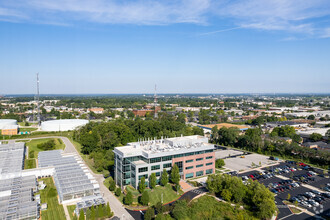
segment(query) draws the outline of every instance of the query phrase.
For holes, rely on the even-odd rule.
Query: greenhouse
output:
[[[61,202],[73,199],[99,194],[99,186],[88,171],[84,171],[82,167],[77,160],[77,156],[70,155],[65,155],[62,150],[56,150],[50,151],[40,152],[38,158],[39,163],[39,167],[43,167],[54,166],[55,168],[54,179],[55,183],[59,196]]]
[[[12,143],[8,144],[0,145],[0,179],[5,175],[22,171],[24,167],[25,144],[25,143],[21,142],[17,142],[19,143]]]
[[[0,219],[39,219],[39,207],[37,201],[34,201],[34,193],[37,189],[37,182],[35,176],[31,176],[21,177],[0,180]]]

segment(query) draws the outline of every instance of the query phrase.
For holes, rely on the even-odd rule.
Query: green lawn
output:
[[[73,219],[74,211],[76,207],[76,205],[69,205],[71,206],[67,206],[68,212],[70,216],[71,219]]]
[[[33,159],[25,159],[24,169],[31,169],[36,168],[36,159],[32,158]]]
[[[48,207],[47,210],[41,212],[41,216],[42,220],[64,220],[66,219],[63,206],[58,203],[58,196],[56,188],[54,185],[53,180],[51,177],[47,177],[49,178],[44,178],[42,179],[47,186],[44,190],[40,190],[41,203],[47,203]]]
[[[163,204],[170,202],[177,199],[181,196],[183,192],[181,190],[179,194],[178,194],[172,189],[172,185],[171,184],[167,184],[165,187],[161,186],[156,186],[156,188],[152,190],[150,189],[146,189],[147,193],[148,191],[150,201],[149,205],[151,206],[155,205],[159,202],[161,202],[161,198],[163,193]],[[130,186],[127,186],[126,189],[127,191],[131,191],[133,196],[133,205],[138,203],[138,198],[140,195],[139,191]],[[121,202],[123,198],[123,196],[122,195],[118,198]]]
[[[55,139],[55,149],[64,149],[65,147],[64,143],[60,139],[56,138],[46,138],[42,139],[35,139],[28,142],[26,142],[26,147],[27,145],[29,149],[29,153],[30,151],[34,151],[34,158],[36,158],[38,157],[38,153],[43,150],[38,148],[37,145],[40,144],[41,144],[53,139],[54,141]]]
[[[31,128],[33,127],[29,128],[19,128],[19,132],[31,132],[37,130],[37,128]]]

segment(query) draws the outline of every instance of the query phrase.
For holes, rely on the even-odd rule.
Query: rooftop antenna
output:
[[[40,126],[40,113],[39,98],[39,73],[37,73],[37,116],[38,126]]]
[[[154,118],[158,118],[158,114],[156,110],[157,102],[157,86],[155,83],[155,87],[154,100]]]

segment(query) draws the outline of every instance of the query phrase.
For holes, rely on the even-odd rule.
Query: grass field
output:
[[[25,159],[24,169],[31,169],[36,168],[36,159],[32,158],[33,159]]]
[[[162,193],[163,195],[163,204],[170,202],[177,199],[181,196],[183,192],[182,191],[177,194],[176,191],[174,191],[171,184],[167,184],[165,187],[161,186],[156,186],[156,188],[152,190],[151,189],[147,189],[144,191],[147,191],[149,195],[150,202],[149,205],[151,206],[155,205],[162,200]],[[127,185],[126,190],[131,192],[133,196],[133,204],[137,205],[138,201],[138,198],[140,195],[139,191],[130,186],[128,186]],[[123,195],[122,195],[118,198],[121,202],[123,199]]]
[[[29,149],[29,153],[30,151],[34,151],[34,158],[36,158],[38,157],[38,153],[43,150],[38,148],[37,145],[40,144],[44,143],[50,140],[55,140],[55,149],[64,149],[65,147],[64,143],[60,139],[56,138],[45,138],[43,139],[35,139],[28,142],[26,142],[26,147],[27,145]]]
[[[70,219],[73,219],[74,211],[76,207],[76,205],[69,205],[71,206],[67,206],[68,212],[70,216]]]
[[[41,203],[47,203],[48,207],[47,210],[41,212],[41,218],[44,220],[64,220],[66,219],[63,206],[58,203],[58,196],[56,188],[54,185],[53,180],[50,176],[49,178],[44,178],[42,179],[46,185],[47,185],[45,189],[40,191]]]
[[[19,128],[19,132],[31,132],[37,130],[37,128]]]

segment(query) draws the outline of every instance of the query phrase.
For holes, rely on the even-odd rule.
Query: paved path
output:
[[[94,177],[95,179],[98,183],[100,187],[100,191],[106,202],[109,202],[111,209],[114,213],[114,215],[118,217],[122,220],[130,220],[134,219],[126,210],[125,208],[119,200],[109,191],[107,187],[103,184],[104,178],[102,174],[95,174],[89,167],[81,157],[79,153],[76,149],[72,143],[67,137],[55,136],[50,136],[46,137],[32,138],[18,139],[15,140],[29,140],[33,139],[50,138],[60,138],[66,146],[64,152],[67,153],[76,153],[85,164],[89,171]]]

